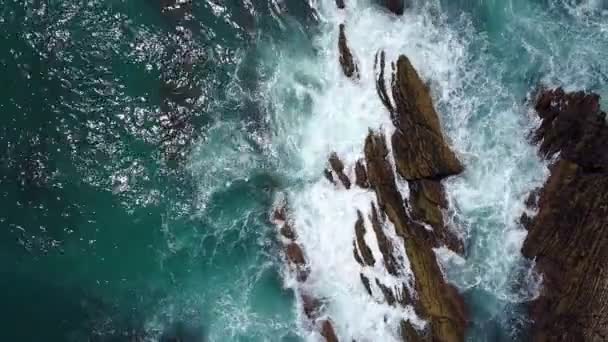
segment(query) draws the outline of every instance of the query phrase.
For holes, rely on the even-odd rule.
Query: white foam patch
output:
[[[289,174],[299,179],[298,185],[289,190],[289,201],[299,242],[310,265],[311,273],[304,287],[318,298],[326,301],[325,313],[330,317],[341,340],[374,341],[399,341],[399,322],[405,318],[418,327],[423,327],[426,323],[416,316],[412,308],[400,308],[387,305],[375,284],[376,278],[389,287],[401,287],[404,282],[413,291],[413,278],[404,248],[402,239],[398,238],[390,221],[385,227],[388,238],[392,240],[403,274],[399,277],[392,277],[386,270],[369,219],[370,203],[376,199],[372,192],[355,188],[346,191],[322,179],[322,171],[327,165],[327,158],[331,152],[336,152],[347,167],[347,172],[353,181],[352,168],[357,160],[363,157],[364,142],[370,128],[383,131],[389,139],[394,129],[387,111],[376,93],[375,53],[386,50],[386,77],[390,89],[391,64],[402,54],[407,55],[425,80],[434,80],[437,90],[447,92],[453,77],[452,73],[462,61],[465,48],[448,28],[436,24],[436,19],[422,9],[397,17],[380,7],[363,0],[349,1],[345,11],[336,10],[335,0],[313,2],[323,23],[323,32],[315,40],[316,57],[282,52],[272,80],[268,85],[270,114],[273,127],[273,144],[295,162]],[[354,226],[358,208],[366,218],[366,241],[376,259],[375,267],[361,267],[353,257]],[[338,40],[338,25],[345,22],[348,44],[358,64],[360,80],[351,80],[344,76],[339,63]],[[359,279],[362,271],[370,280],[375,296],[369,295]],[[399,188],[405,198],[409,197],[408,185],[396,175]],[[319,337],[313,333],[302,332],[312,340]],[[300,286],[292,279],[288,279],[287,286]]]

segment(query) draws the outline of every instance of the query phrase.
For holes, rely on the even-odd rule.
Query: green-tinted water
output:
[[[323,132],[334,132],[341,118],[329,114],[354,108],[365,114],[347,113],[367,124],[369,107],[355,107],[333,95],[342,87],[331,72],[334,28],[333,1],[310,1],[314,10],[304,1],[193,1],[191,11],[161,12],[161,1],[144,0],[42,1],[0,0],[0,257],[0,289],[2,341],[139,341],[179,335],[193,341],[296,341],[302,339],[292,293],[283,286],[278,244],[267,217],[277,191],[287,189],[307,196],[315,155],[327,148],[350,150],[361,127],[346,127],[325,142]],[[452,214],[467,236],[467,261],[448,275],[463,290],[473,310],[472,341],[488,341],[517,339],[526,316],[517,306],[531,297],[525,279],[528,266],[517,254],[521,237],[514,222],[526,191],[543,179],[542,169],[523,139],[530,124],[522,100],[539,83],[604,92],[608,76],[608,31],[605,2],[520,0],[504,1],[416,1],[410,22],[395,22],[371,1],[352,1],[353,9],[369,11],[348,33],[363,62],[379,47],[401,53],[408,39],[428,53],[425,60],[413,52],[415,65],[430,79],[447,132],[464,158],[468,173],[448,186],[456,212]]]

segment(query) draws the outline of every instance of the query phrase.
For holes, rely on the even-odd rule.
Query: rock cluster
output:
[[[550,167],[550,175],[544,186],[532,195],[529,204],[537,206],[537,216],[522,218],[529,232],[522,250],[525,256],[536,260],[536,268],[544,275],[540,297],[530,305],[530,312],[533,322],[531,334],[533,341],[606,341],[608,337],[608,248],[608,135],[604,112],[600,112],[599,95],[581,92],[567,93],[560,89],[550,90],[541,90],[536,99],[535,109],[542,123],[532,136],[544,157],[551,159],[557,158]]]
[[[352,191],[356,187],[372,192],[376,197],[367,210],[357,210],[357,218],[353,225],[353,257],[361,266],[360,281],[366,292],[376,299],[378,293],[389,306],[414,307],[416,314],[427,322],[423,331],[404,320],[400,326],[404,341],[432,341],[455,342],[464,341],[467,318],[465,305],[457,290],[445,280],[435,255],[434,248],[445,246],[458,253],[463,251],[462,241],[445,225],[442,212],[448,207],[441,180],[463,172],[463,167],[443,136],[438,115],[434,108],[430,92],[406,56],[401,56],[394,67],[389,94],[384,79],[385,57],[383,53],[376,57],[380,67],[379,78],[376,83],[378,94],[389,112],[395,129],[391,137],[385,137],[383,133],[370,131],[365,141],[364,156],[353,165],[346,165],[335,152],[330,154],[324,174],[327,180],[343,191]],[[275,224],[279,227],[287,264],[300,282],[306,282],[308,270],[305,256],[297,241],[297,236],[286,214],[286,204],[275,208]],[[301,299],[304,313],[321,335],[328,341],[339,341],[330,318],[322,318],[322,303],[310,294],[295,290]],[[340,54],[339,62],[345,75],[354,80],[359,78],[357,65],[347,42],[344,25],[340,25],[338,47]],[[404,281],[398,286],[383,284],[380,279],[371,279],[363,273],[363,268],[382,264],[388,273]],[[373,231],[381,254],[375,256],[364,238],[368,229]],[[403,12],[404,1],[386,1],[388,8],[399,14]],[[414,277],[409,277],[402,268],[400,261],[407,257]],[[407,182],[410,189],[409,201],[400,191],[399,182]],[[336,0],[337,7],[344,8],[344,1]],[[354,173],[354,182],[348,177]],[[398,255],[404,249],[406,255]]]

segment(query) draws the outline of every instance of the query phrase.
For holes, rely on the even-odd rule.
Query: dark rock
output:
[[[306,261],[302,250],[298,244],[291,242],[293,243],[289,243],[286,247],[286,255],[289,261],[296,265],[305,265]]]
[[[429,89],[423,82],[407,57],[400,56],[397,63],[397,72],[393,75],[392,88],[393,98],[395,102],[395,112],[393,118],[397,128],[392,138],[392,144],[398,171],[401,176],[408,180],[431,179],[440,179],[463,172],[463,167],[457,157],[444,140],[439,119],[433,105]]]
[[[386,234],[384,232],[384,228],[383,224],[384,218],[379,215],[374,202],[371,205],[371,214],[370,218],[377,240],[379,248],[383,256],[385,267],[390,274],[397,276],[398,274],[398,265],[396,260],[393,254],[394,248],[391,240],[387,238]]]
[[[388,287],[383,284],[376,278],[376,284],[380,289],[384,296],[387,303],[387,304],[391,305],[395,305],[397,301],[395,296],[392,290]]]
[[[336,0],[336,5],[339,9],[343,9],[345,8],[345,4],[344,0]]]
[[[432,340],[428,337],[430,336],[424,336],[426,335],[420,333],[413,327],[409,321],[402,320],[401,325],[401,334],[404,341],[411,342],[429,342]]]
[[[296,239],[296,235],[291,223],[287,222],[285,222],[281,228],[280,230],[280,234],[282,235],[286,238],[291,240],[295,240]]]
[[[354,58],[348,46],[347,41],[345,34],[345,28],[344,24],[340,24],[339,29],[339,36],[338,47],[340,52],[340,56],[339,61],[342,67],[344,74],[349,78],[353,77],[359,78],[358,72],[358,68],[354,60]]]
[[[332,171],[329,169],[325,169],[324,171],[324,175],[327,180],[331,183],[335,185],[336,183],[333,177]]]
[[[365,233],[365,229],[364,220],[362,215],[360,211],[357,211],[358,218],[355,224],[356,243],[364,264],[372,267],[375,263],[375,259],[371,250],[367,245],[364,238]]]
[[[337,155],[336,153],[332,153],[329,158],[329,163],[331,167],[338,177],[338,178],[345,188],[350,189],[351,186],[351,182],[344,172],[345,167],[343,163]]]
[[[367,172],[363,163],[361,160],[356,161],[355,170],[356,179],[355,181],[356,185],[362,188],[369,188],[369,184],[367,174]]]
[[[384,0],[387,8],[392,12],[398,15],[402,15],[404,13],[405,5],[405,0]]]
[[[353,243],[353,252],[354,258],[361,266],[365,266],[365,265],[359,253],[357,246],[356,240],[354,240]]]
[[[442,210],[447,208],[447,203],[443,186],[440,181],[422,179],[424,180],[412,181],[408,182],[410,187],[410,196],[413,219],[425,222],[433,228],[433,234],[440,245],[444,245],[453,251],[460,254],[464,253],[464,245],[461,239],[457,236],[445,225]]]
[[[361,273],[360,274],[360,278],[362,283],[370,296],[372,295],[372,292],[370,282],[368,278]]]
[[[541,91],[536,100],[535,109],[542,121],[533,138],[540,143],[539,151],[549,158],[559,153],[559,158],[550,168],[550,176],[537,197],[538,213],[534,218],[525,218],[528,233],[522,251],[526,257],[535,259],[537,270],[543,274],[543,286],[539,298],[529,305],[532,321],[531,335],[533,341],[605,341],[608,337],[608,249],[608,141],[608,128],[605,123],[605,114],[599,110],[599,96],[582,92],[566,93],[561,89]]]
[[[318,318],[320,313],[322,304],[319,300],[307,294],[302,294],[301,298],[302,300],[303,310],[305,314],[309,319],[314,320]]]
[[[337,342],[339,341],[336,334],[332,323],[328,320],[323,320],[321,324],[321,335],[325,338],[326,342]]]
[[[467,323],[466,310],[462,299],[455,289],[445,281],[434,254],[433,247],[433,241],[429,240],[424,228],[414,223],[407,214],[403,205],[404,201],[396,186],[395,180],[391,165],[387,159],[388,152],[384,135],[371,133],[366,138],[365,149],[370,184],[376,193],[379,205],[393,223],[398,236],[403,238],[406,252],[415,280],[415,287],[422,317],[429,321],[431,335],[434,340],[441,341],[463,341]]]

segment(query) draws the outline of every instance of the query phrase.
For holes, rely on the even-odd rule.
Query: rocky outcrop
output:
[[[345,33],[345,28],[344,24],[340,24],[339,29],[339,35],[338,46],[340,54],[339,61],[343,71],[346,76],[350,78],[359,78],[358,69],[352,53],[348,45]]]
[[[344,163],[340,159],[336,153],[332,153],[328,160],[331,168],[341,183],[346,189],[350,189],[351,185],[351,182],[347,175],[344,173],[345,168]],[[335,183],[335,182],[332,174],[331,176],[326,176],[333,182],[331,183]],[[331,175],[331,170],[330,173]]]
[[[523,221],[529,231],[522,250],[525,256],[535,260],[537,269],[543,276],[542,289],[539,298],[530,304],[530,314],[534,322],[531,329],[532,341],[608,341],[608,227],[608,130],[605,119],[605,113],[601,112],[598,95],[580,92],[566,93],[561,89],[541,91],[536,98],[535,109],[542,123],[532,137],[539,145],[540,153],[547,158],[557,158],[550,167],[550,176],[536,198],[532,198],[528,203],[537,205],[537,215],[533,218],[525,217]]]
[[[361,210],[357,210],[357,219],[354,225],[353,258],[363,267],[377,266],[380,261],[388,273],[398,278],[404,275],[398,259],[405,257],[397,254],[399,250],[405,250],[413,275],[413,284],[403,284],[399,287],[387,286],[378,279],[371,279],[360,273],[361,284],[370,295],[377,290],[388,305],[405,307],[412,305],[418,315],[429,323],[424,331],[418,331],[409,322],[403,321],[402,334],[409,341],[463,341],[467,324],[467,314],[463,300],[454,287],[445,281],[433,249],[444,245],[457,253],[463,250],[462,241],[446,227],[443,218],[443,211],[448,206],[441,180],[445,178],[462,172],[463,167],[443,136],[439,118],[434,108],[429,90],[405,55],[399,58],[391,80],[391,97],[384,82],[384,54],[380,54],[376,60],[380,66],[377,90],[381,100],[388,109],[396,129],[389,140],[383,134],[369,131],[364,148],[364,159],[355,164],[355,184],[360,188],[369,189],[375,193],[377,201],[370,204],[366,220]],[[327,177],[337,186],[336,177],[347,189],[351,184],[344,172],[346,167],[335,153],[328,158],[331,169]],[[374,256],[364,239],[368,229],[372,230],[381,256],[381,260]],[[405,199],[397,186],[399,181],[406,181],[410,189],[410,200]],[[399,240],[389,238],[387,230],[391,223]],[[394,243],[403,243],[405,248],[397,248]],[[412,286],[416,293],[409,293]]]
[[[392,102],[388,94],[384,79],[385,54],[381,53],[377,58],[380,69],[376,87],[381,100],[389,111],[396,129],[391,138],[393,153],[397,171],[402,178],[408,181],[411,193],[411,207],[414,219],[427,224],[434,228],[431,233],[438,244],[442,244],[456,252],[462,253],[464,249],[461,239],[445,225],[442,212],[447,206],[443,187],[441,180],[463,172],[463,166],[447,143],[442,132],[438,114],[434,108],[429,88],[422,80],[407,57],[401,55],[397,62],[396,69],[391,78]]]
[[[336,5],[339,9],[343,9],[345,8],[345,4],[344,0],[336,0]]]
[[[362,160],[358,160],[355,165],[355,175],[356,179],[355,181],[356,185],[362,188],[369,188],[369,184],[366,170]]]
[[[448,284],[444,278],[437,262],[433,249],[436,242],[429,238],[425,228],[416,223],[408,216],[404,206],[404,200],[397,188],[391,164],[388,160],[388,151],[384,135],[370,133],[365,144],[365,154],[367,162],[369,181],[377,196],[380,209],[384,211],[393,224],[398,235],[403,239],[407,256],[410,262],[415,279],[415,287],[421,311],[420,315],[429,321],[430,328],[428,332],[435,341],[463,341],[466,324],[466,314],[463,302],[455,288]]]

